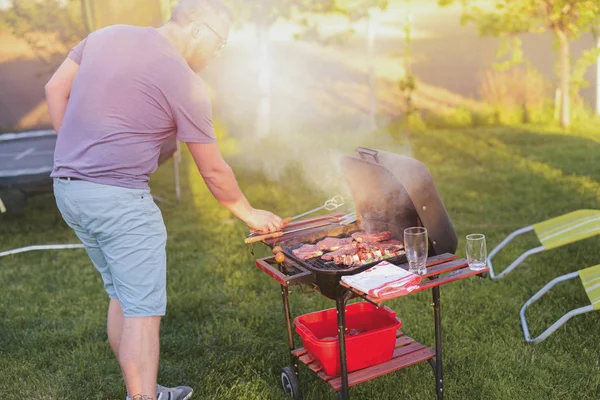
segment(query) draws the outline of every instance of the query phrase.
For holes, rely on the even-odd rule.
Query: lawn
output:
[[[458,255],[464,255],[464,236],[469,233],[485,232],[490,249],[512,230],[575,209],[600,207],[600,130],[591,126],[575,129],[569,134],[545,128],[485,128],[417,133],[408,141],[391,138],[384,133],[367,137],[352,135],[342,138],[312,135],[291,145],[286,141],[273,139],[252,145],[230,138],[223,141],[223,149],[251,203],[289,216],[313,207],[343,188],[334,166],[340,154],[350,154],[354,145],[363,144],[397,152],[408,152],[429,166],[460,238]],[[285,330],[279,286],[253,266],[253,259],[268,252],[258,245],[253,256],[243,241],[246,228],[213,200],[186,153],[184,158],[182,204],[161,206],[169,233],[168,254],[168,312],[162,325],[160,382],[165,385],[187,384],[194,387],[197,399],[283,399],[278,373],[288,360]],[[559,275],[600,263],[598,237],[535,256],[501,282],[471,278],[442,288],[445,392],[448,399],[598,399],[600,395],[600,313],[593,313],[575,318],[540,345],[528,345],[523,340],[518,315],[521,305],[546,282]],[[106,298],[99,278],[83,250],[29,253],[0,259],[0,398],[5,399],[123,399],[126,393],[105,335]],[[33,199],[27,208],[18,214],[0,217],[1,250],[32,244],[76,242],[76,238],[60,218],[51,195]],[[426,362],[350,389],[354,399],[434,399],[433,373]],[[585,293],[577,282],[563,284],[530,309],[531,333],[538,334],[570,308],[587,304]],[[425,344],[433,345],[431,293],[421,293],[388,303],[403,321],[404,331]],[[301,294],[296,289],[290,298],[293,316],[334,306],[333,302],[315,294]],[[305,400],[337,399],[329,387],[301,367],[301,384]],[[170,168],[162,167],[152,179],[153,191],[167,197],[172,185]],[[536,241],[533,235],[506,250],[496,264],[501,265]],[[323,141],[336,151],[310,150]],[[294,162],[286,162],[287,154],[294,154]]]

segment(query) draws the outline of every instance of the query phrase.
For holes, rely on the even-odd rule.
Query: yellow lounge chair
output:
[[[600,310],[600,265],[585,269],[556,278],[549,283],[524,304],[520,312],[522,326],[526,342],[537,343],[542,341],[557,330],[561,326],[574,316],[597,310]],[[565,314],[557,321],[539,336],[531,339],[525,315],[526,309],[534,302],[540,298],[554,286],[560,282],[571,279],[576,278],[578,275],[591,303],[590,305],[575,309]]]
[[[520,229],[512,233],[490,252],[488,259],[488,265],[490,269],[490,277],[493,279],[500,279],[513,270],[527,258],[531,255],[562,246],[581,240],[600,234],[600,210],[578,210],[537,224]],[[520,256],[509,266],[505,270],[498,274],[495,273],[492,263],[492,257],[508,244],[511,240],[517,236],[534,230],[541,244],[541,246],[528,250]]]

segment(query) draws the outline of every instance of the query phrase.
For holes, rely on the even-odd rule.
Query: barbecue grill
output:
[[[303,352],[295,349],[289,303],[289,286],[307,285],[328,298],[335,299],[338,311],[339,332],[345,332],[345,308],[347,301],[359,295],[340,284],[341,277],[361,272],[373,266],[379,262],[349,267],[325,261],[318,257],[312,259],[302,260],[294,255],[293,250],[305,244],[313,244],[326,237],[347,237],[354,232],[364,230],[391,231],[395,239],[403,239],[403,229],[414,226],[423,226],[427,228],[429,237],[429,266],[457,258],[453,254],[457,247],[457,236],[429,171],[423,164],[411,158],[373,149],[359,148],[355,155],[343,158],[340,164],[354,200],[357,214],[357,223],[342,226],[334,222],[325,225],[321,222],[301,232],[291,232],[276,239],[269,239],[264,241],[268,246],[280,245],[286,257],[282,263],[277,263],[273,256],[256,260],[256,265],[281,285],[283,302],[288,334],[288,343],[291,354],[291,367],[283,368],[282,379],[283,386],[295,399],[300,398],[297,379],[298,373],[298,361]],[[441,376],[441,340],[439,310],[439,286],[433,289],[436,318],[436,345],[439,340],[439,351],[429,354],[420,361],[438,356],[433,364],[436,371],[436,384],[438,399],[443,398]],[[341,377],[339,394],[342,399],[348,399],[348,374],[345,362],[346,358],[344,336],[340,333]],[[397,265],[407,263],[403,255],[386,260]],[[457,264],[448,266],[448,271],[462,268],[467,265]],[[440,273],[429,276],[436,278]]]
[[[349,267],[337,265],[332,261],[325,261],[318,257],[301,261],[293,254],[293,250],[305,244],[313,244],[327,236],[344,238],[357,231],[365,230],[390,231],[396,239],[402,240],[404,229],[414,226],[425,226],[428,230],[429,242],[429,256],[455,252],[457,245],[457,236],[432,178],[426,166],[411,158],[372,149],[359,148],[356,155],[342,158],[342,168],[354,199],[358,219],[357,223],[340,227],[333,224],[302,232],[265,242],[273,247],[278,239],[288,261],[283,263],[282,270],[286,275],[288,284],[308,284],[328,298],[335,299],[337,286],[342,276],[359,273],[377,264],[377,262],[359,266]],[[403,255],[387,260],[395,264],[402,264],[407,261]],[[269,268],[267,263],[260,262],[264,268]]]

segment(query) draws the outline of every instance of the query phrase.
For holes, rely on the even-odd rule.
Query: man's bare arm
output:
[[[210,144],[188,143],[188,147],[194,159],[199,171],[203,177],[209,189],[215,198],[235,215],[251,227],[261,232],[273,232],[279,230],[283,226],[281,218],[267,211],[254,209],[242,193],[232,170],[223,158],[216,143]]]
[[[80,66],[68,57],[61,65],[46,85],[45,88],[47,102],[51,120],[55,131],[59,133],[64,117],[71,91],[73,82],[76,74]]]

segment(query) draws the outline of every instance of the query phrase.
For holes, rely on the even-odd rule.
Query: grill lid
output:
[[[421,224],[428,230],[430,256],[446,253],[455,253],[457,246],[457,236],[451,221],[430,173],[425,165],[412,158],[378,150],[358,148],[356,155],[343,157],[341,162],[343,172],[354,199],[360,227],[366,230],[389,230],[402,241],[404,229]]]

